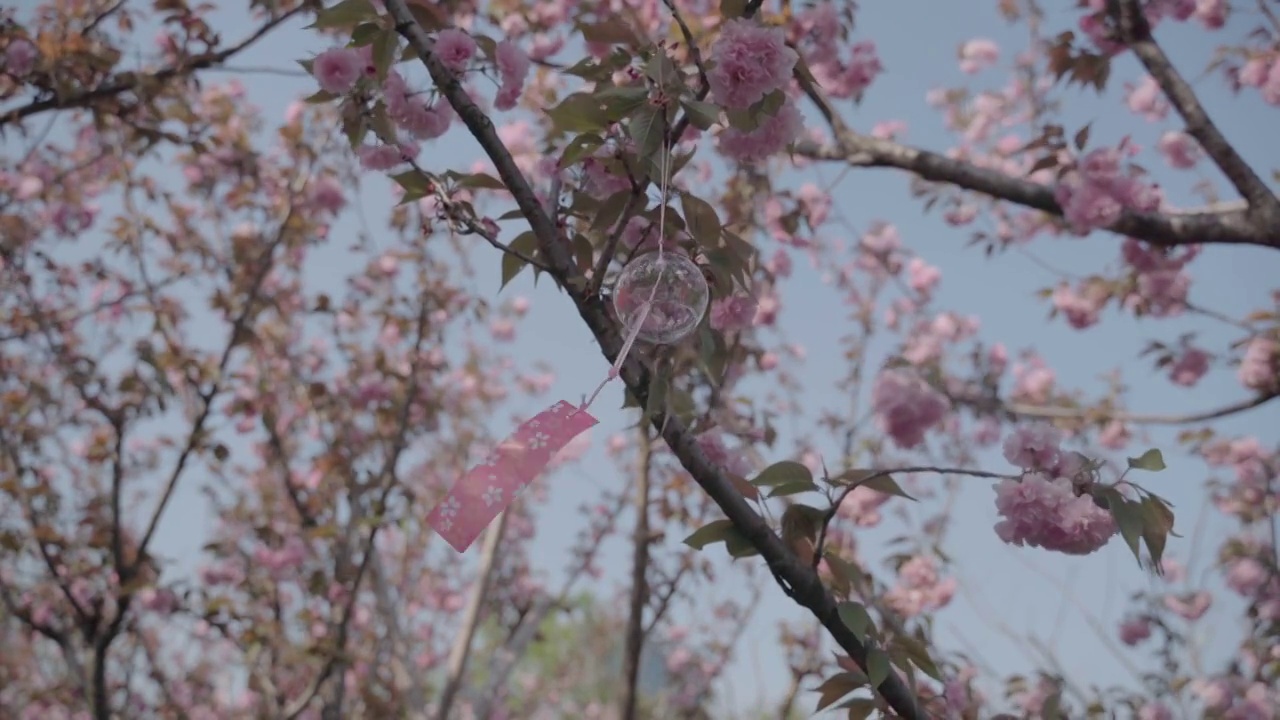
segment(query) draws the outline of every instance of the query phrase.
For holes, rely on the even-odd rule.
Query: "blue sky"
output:
[[[944,271],[939,306],[981,318],[983,340],[1004,342],[1012,350],[1033,346],[1054,367],[1063,387],[1096,387],[1103,372],[1123,370],[1132,408],[1144,412],[1175,412],[1214,407],[1244,397],[1232,370],[1220,369],[1192,390],[1173,387],[1136,355],[1148,340],[1172,341],[1184,332],[1200,331],[1202,345],[1218,350],[1239,336],[1197,319],[1138,322],[1109,313],[1102,326],[1081,334],[1046,320],[1048,307],[1033,294],[1056,281],[1045,265],[1069,272],[1087,272],[1116,265],[1120,239],[1110,236],[1044,241],[1030,246],[1031,256],[1015,252],[989,259],[935,215],[926,215],[909,195],[905,176],[881,169],[849,173],[834,190],[835,206],[860,230],[878,219],[896,224],[905,244]],[[965,589],[941,616],[939,636],[947,647],[975,652],[997,673],[1028,672],[1027,633],[1051,646],[1068,675],[1085,682],[1129,681],[1126,668],[1112,658],[1079,610],[1087,607],[1110,636],[1129,592],[1148,583],[1120,541],[1093,556],[1072,558],[1004,546],[992,533],[995,515],[990,486],[976,479],[960,496],[948,551],[960,566]],[[907,142],[940,151],[952,144],[939,116],[924,103],[929,88],[966,82],[956,67],[956,46],[973,36],[994,39],[1005,49],[1003,63],[1025,46],[1025,27],[1004,25],[992,3],[867,0],[859,9],[856,39],[875,39],[886,69],[860,107],[843,106],[850,124],[862,130],[889,118],[908,122]],[[608,368],[568,300],[545,282],[534,288],[527,274],[504,289],[503,296],[526,295],[534,304],[512,352],[529,362],[546,362],[559,377],[549,398],[517,402],[511,413],[529,415],[555,400],[589,393]],[[579,503],[625,481],[625,475],[603,453],[606,437],[629,426],[633,417],[621,411],[621,389],[613,383],[596,402],[592,449],[583,462],[552,477],[550,504],[541,510],[534,559],[554,587],[580,523],[575,516]],[[1201,75],[1218,40],[1193,28],[1162,28],[1158,36],[1196,87],[1224,132],[1265,175],[1280,164],[1280,150],[1273,141],[1276,112],[1255,97],[1234,98],[1216,77]],[[788,340],[807,347],[805,402],[815,408],[829,402],[826,387],[842,374],[835,338],[839,336],[837,296],[803,260],[784,292],[783,327]],[[768,588],[721,687],[730,716],[778,698],[788,690],[775,630],[777,621],[806,616],[775,588]],[[1206,571],[1224,524],[1211,510],[1201,531],[1195,531],[1207,469],[1175,451],[1170,431],[1135,440],[1135,454],[1150,444],[1164,449],[1170,469],[1152,479],[1149,487],[1174,502],[1183,539],[1172,539],[1168,556],[1193,562],[1190,582],[1217,584]],[[1211,248],[1194,265],[1193,300],[1231,315],[1269,305],[1280,261],[1258,248]],[[1153,146],[1158,127],[1130,115],[1117,100],[1120,85],[1139,76],[1134,62],[1117,62],[1107,99],[1072,90],[1062,120],[1069,132],[1093,120],[1093,143],[1108,143],[1132,132],[1143,146]],[[294,61],[324,49],[329,43],[295,24],[240,57],[231,67],[297,68]],[[280,119],[288,103],[315,90],[310,79],[255,73],[216,72],[209,79],[239,78],[270,123]],[[203,542],[186,530],[209,522],[202,501],[191,491],[179,498],[163,528],[165,545],[188,558]],[[459,129],[425,148],[420,160],[432,169],[465,169],[481,154]],[[1221,660],[1230,650],[1233,607],[1223,605],[1200,622],[1200,629],[1217,626],[1206,660]],[[1165,172],[1154,154],[1143,157],[1175,201],[1192,202],[1188,193],[1195,174]],[[481,243],[474,252],[481,292],[497,297],[499,256]],[[1274,406],[1219,424],[1223,432],[1261,433],[1280,419]],[[387,208],[385,184],[374,178],[362,190],[361,210],[375,231]],[[619,589],[630,561],[625,546],[617,544],[604,554],[606,593]],[[786,174],[786,182],[827,184],[838,175],[838,168],[811,168]],[[361,231],[355,212],[334,227],[334,239]],[[233,42],[244,25],[227,12],[219,29]],[[976,79],[977,86],[1001,87],[1007,76],[996,69]],[[1046,24],[1049,35],[1069,26],[1071,12],[1051,15]],[[872,548],[891,534],[891,527],[860,534],[860,541]],[[1006,470],[998,453],[987,453],[985,468]],[[1235,20],[1226,32],[1238,40],[1250,26]],[[786,459],[790,438],[785,432],[773,460]],[[503,412],[492,429],[502,435],[511,428]],[[747,592],[727,581],[716,592]],[[1202,548],[1192,555],[1189,548],[1196,536]],[[666,549],[673,550],[681,538],[669,537]]]

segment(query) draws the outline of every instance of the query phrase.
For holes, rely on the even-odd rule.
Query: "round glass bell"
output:
[[[671,345],[694,332],[706,311],[709,303],[709,288],[700,268],[690,259],[681,253],[668,251],[663,253],[649,252],[633,259],[624,267],[616,281],[613,292],[613,305],[627,333],[633,330],[651,297],[652,303],[637,334],[637,339],[653,344]]]

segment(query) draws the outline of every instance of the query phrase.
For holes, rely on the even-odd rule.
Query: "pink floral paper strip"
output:
[[[458,552],[464,552],[496,517],[513,503],[517,493],[530,483],[544,470],[556,453],[582,432],[600,422],[587,412],[565,401],[560,402],[523,423],[491,453],[483,463],[473,468],[452,487],[443,500],[427,517],[427,523]]]

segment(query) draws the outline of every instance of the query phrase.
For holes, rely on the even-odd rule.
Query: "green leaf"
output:
[[[585,273],[593,267],[594,253],[594,248],[589,238],[580,233],[575,233],[572,246],[576,262],[579,270]]]
[[[820,490],[817,485],[810,481],[791,481],[773,487],[772,491],[768,495],[769,498],[781,497],[810,492],[816,492]]]
[[[916,499],[905,492],[890,475],[878,470],[860,469],[849,469],[832,478],[831,483],[840,485],[864,487],[889,495],[901,497],[915,501]]]
[[[702,368],[714,383],[719,384],[725,375],[728,357],[724,342],[721,334],[711,328],[709,322],[702,322],[699,327],[699,360]]]
[[[663,148],[665,128],[663,109],[658,107],[647,106],[639,109],[631,116],[627,125],[627,130],[636,147],[636,156],[643,159],[653,157]]]
[[[682,208],[687,225],[688,232],[700,245],[711,245],[719,241],[722,225],[715,210],[708,202],[688,193],[681,193]]]
[[[343,113],[342,122],[342,130],[350,145],[353,149],[361,145],[370,128],[364,112],[358,111],[348,111]]]
[[[386,30],[376,37],[372,44],[372,54],[376,75],[379,80],[385,80],[388,72],[397,59],[400,37],[394,30]]]
[[[558,167],[564,169],[574,165],[597,150],[604,144],[604,140],[599,136],[588,132],[576,136],[567,144],[558,162]]]
[[[585,41],[594,43],[609,44],[634,45],[636,41],[636,35],[629,25],[617,16],[610,16],[610,18],[602,22],[592,24],[576,23],[579,31]]]
[[[746,10],[747,0],[721,0],[720,5],[720,11],[722,18],[727,19],[739,18],[745,15]]]
[[[824,548],[824,558],[831,573],[834,583],[846,594],[853,589],[856,585],[860,586],[863,582],[864,578],[859,568],[854,564],[844,559],[838,552],[831,548]]]
[[[1163,575],[1162,557],[1166,546],[1168,536],[1172,533],[1175,517],[1171,509],[1164,503],[1154,496],[1148,495],[1143,500],[1141,504],[1142,522],[1142,536],[1150,554],[1153,565],[1157,574]]]
[[[628,86],[629,87],[608,87],[592,94],[600,103],[608,119],[612,122],[617,122],[629,116],[638,109],[646,105],[649,97],[648,88]]]
[[[404,190],[405,197],[416,200],[426,196],[431,190],[432,180],[424,174],[417,170],[411,170],[393,176],[390,178]]]
[[[608,127],[610,120],[601,102],[590,94],[581,92],[569,95],[557,106],[546,111],[547,116],[552,120],[553,125],[557,130],[576,133],[601,131]]]
[[[1064,720],[1065,717],[1061,707],[1062,699],[1062,694],[1061,690],[1057,690],[1046,698],[1042,704],[1041,708],[1040,717],[1044,720]]]
[[[396,137],[396,133],[394,125],[390,119],[388,113],[386,106],[382,101],[377,101],[374,106],[369,117],[370,126],[373,130],[376,137],[385,142],[393,142]]]
[[[591,223],[591,227],[597,231],[608,232],[617,224],[631,199],[633,193],[629,188],[614,193],[601,202]]]
[[[1160,450],[1154,448],[1147,450],[1140,458],[1128,458],[1128,464],[1130,468],[1151,471],[1159,471],[1167,469]]]
[[[871,716],[878,708],[875,700],[868,698],[854,698],[840,705],[837,709],[847,709],[846,720],[865,720]]]
[[[1111,513],[1123,538],[1133,553],[1136,559],[1141,562],[1139,541],[1143,533],[1144,520],[1142,512],[1142,505],[1125,499],[1118,491],[1113,489],[1107,494]]]
[[[702,130],[708,130],[720,121],[720,108],[712,103],[690,99],[682,100],[681,105],[685,111],[687,116],[692,124]]]
[[[940,671],[932,659],[925,644],[921,639],[908,635],[903,635],[896,638],[896,645],[911,662],[929,677],[940,682],[942,678]]]
[[[758,555],[759,551],[744,537],[734,528],[726,539],[726,548],[730,556],[737,559]]]
[[[827,679],[815,690],[819,695],[819,700],[814,712],[817,713],[831,706],[850,693],[866,685],[868,679],[863,673],[841,672]]]
[[[842,602],[837,607],[839,616],[843,624],[858,638],[859,642],[865,644],[869,629],[874,627],[872,620],[865,606],[856,602]]]
[[[752,480],[752,484],[762,487],[778,486],[790,482],[813,482],[812,474],[808,468],[800,463],[792,461],[781,461],[768,467]]]
[[[323,104],[338,99],[340,96],[334,94],[324,90],[320,90],[304,99],[304,102],[308,104]]]
[[[378,14],[369,0],[343,0],[334,6],[320,10],[316,15],[316,19],[307,29],[327,29],[351,27],[365,20],[375,19]]]
[[[737,534],[732,522],[726,518],[712,522],[695,531],[682,542],[696,550],[701,550],[709,545],[720,542],[726,542],[730,536]]]
[[[504,252],[501,266],[502,274],[500,290],[504,287],[522,271],[528,265],[524,260],[508,252]],[[527,257],[534,257],[537,250],[537,242],[536,235],[531,231],[525,231],[509,243],[508,247],[513,250],[519,251]]]
[[[501,190],[507,190],[505,184],[500,180],[485,173],[475,173],[471,174],[463,174],[457,176],[457,184],[458,188]]]
[[[916,499],[905,492],[890,475],[881,475],[871,478],[860,485],[885,494],[902,497],[911,500],[915,501]]]
[[[879,648],[869,648],[867,652],[867,672],[871,686],[877,689],[888,678],[891,668],[891,660],[888,654],[883,650]]]
[[[783,90],[779,89],[775,89],[769,93],[757,103],[752,106],[752,110],[759,116],[775,116],[785,103],[787,98]]]
[[[375,22],[366,22],[357,26],[352,33],[350,47],[361,47],[370,45],[379,34],[383,32],[382,26]]]
[[[662,362],[658,368],[651,376],[644,416],[646,423],[649,419],[666,412],[667,391],[670,381],[670,369],[668,364]]]

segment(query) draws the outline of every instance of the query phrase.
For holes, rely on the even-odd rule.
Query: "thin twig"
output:
[[[833,503],[823,514],[812,560],[812,567],[816,569],[823,558],[829,525],[834,520],[842,503],[852,492],[878,479],[898,474],[929,473],[947,475],[957,475],[990,479],[1017,479],[1019,475],[995,473],[987,471],[958,468],[945,468],[929,466],[911,466],[874,471],[845,487]]]
[[[311,7],[309,3],[304,3],[268,21],[240,43],[220,51],[203,54],[188,58],[173,66],[151,73],[141,73],[127,72],[117,75],[116,80],[100,87],[61,98],[57,97],[36,101],[9,111],[0,116],[0,127],[51,110],[62,110],[86,107],[98,101],[139,88],[160,86],[175,78],[218,65],[251,46],[281,24]]]
[[[1208,422],[1258,408],[1280,397],[1280,393],[1264,393],[1251,398],[1208,410],[1177,414],[1151,414],[1131,413],[1099,408],[1075,408],[1056,406],[1039,406],[1021,403],[1006,403],[997,398],[952,396],[952,401],[970,407],[980,413],[1001,413],[1013,418],[1072,419],[1086,419],[1113,420],[1136,425],[1181,425]]]
[[[623,691],[620,700],[620,720],[636,720],[640,663],[645,639],[644,626],[644,613],[649,600],[648,568],[649,560],[649,547],[652,540],[649,521],[649,509],[652,474],[652,444],[649,427],[642,425],[637,429],[639,441],[635,499],[636,521],[632,541],[632,567],[629,614],[626,628],[623,667]]]
[[[460,631],[451,650],[447,663],[445,684],[441,692],[436,714],[436,720],[449,720],[452,707],[462,686],[475,634],[478,628],[481,612],[487,597],[502,538],[505,531],[507,515],[504,511],[486,532],[475,582],[470,600],[464,614]]]

